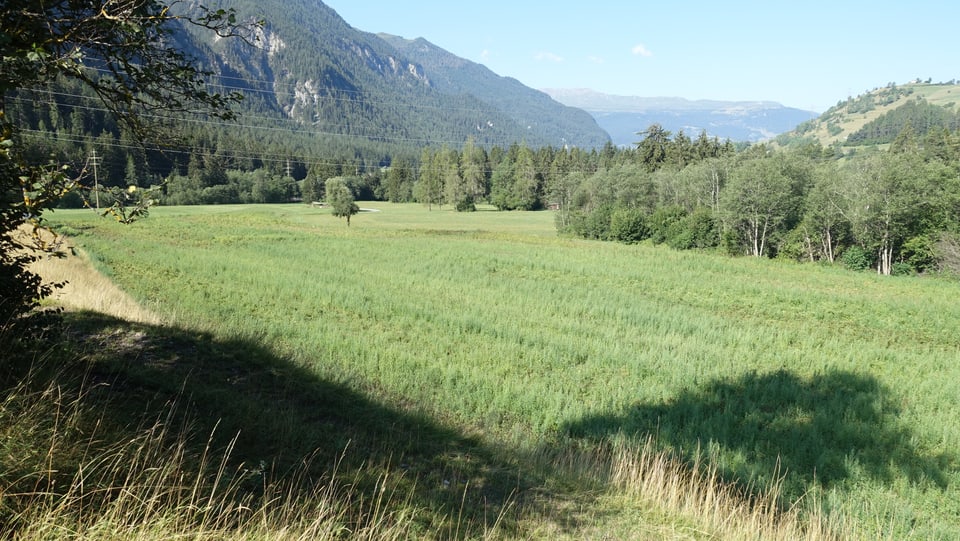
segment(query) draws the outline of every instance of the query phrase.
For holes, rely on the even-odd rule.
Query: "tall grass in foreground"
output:
[[[687,463],[662,450],[657,450],[656,443],[649,439],[643,446],[616,444],[613,450],[611,480],[613,485],[623,496],[655,502],[684,516],[696,516],[710,530],[727,539],[806,540],[810,541],[837,538],[842,531],[847,539],[853,533],[842,524],[828,523],[831,519],[817,512],[801,515],[802,506],[796,505],[787,510],[781,509],[779,482],[774,482],[751,495],[735,488],[723,480],[717,469],[704,462]]]
[[[49,381],[36,372],[6,391],[0,409],[0,446],[7,457],[19,457],[17,462],[5,461],[0,469],[0,529],[7,538],[19,540],[66,539],[144,541],[175,539],[287,540],[336,540],[460,539],[458,527],[425,531],[417,522],[417,510],[388,475],[381,476],[371,493],[360,493],[334,471],[330,477],[319,481],[297,476],[283,481],[264,478],[264,471],[229,469],[229,449],[218,455],[207,443],[199,455],[194,454],[189,429],[175,429],[170,417],[137,429],[133,438],[113,439],[105,419],[95,419],[91,389],[70,390],[75,373],[58,367]],[[835,540],[837,530],[777,509],[774,492],[769,499],[748,500],[720,480],[708,467],[686,465],[648,443],[641,446],[617,445],[603,453],[570,451],[541,459],[543,466],[567,471],[571,478],[592,479],[608,477],[618,494],[612,507],[621,506],[644,514],[610,528],[597,530],[595,517],[581,517],[586,525],[572,530],[551,529],[535,512],[512,506],[485,529],[482,539],[616,537],[622,539],[703,538],[733,540]],[[506,514],[517,514],[524,527],[509,534],[497,527]]]
[[[798,505],[785,509],[781,499],[779,482],[747,491],[724,480],[716,468],[705,462],[690,463],[663,449],[652,439],[642,442],[621,439],[604,446],[577,449],[570,447],[547,453],[536,459],[541,465],[562,472],[566,482],[589,486],[597,479],[605,479],[605,489],[595,496],[593,504],[598,514],[584,519],[583,524],[572,533],[563,533],[543,522],[530,526],[531,537],[546,539],[690,539],[792,541],[814,541],[866,539],[870,537],[844,522],[819,511],[816,506]],[[570,521],[579,519],[577,511],[567,509]],[[585,500],[581,499],[575,502],[582,506]]]
[[[72,390],[76,372],[54,368],[52,380],[32,373],[11,389],[6,389],[0,408],[0,450],[5,458],[0,465],[0,530],[5,538],[21,540],[59,539],[150,540],[170,539],[303,540],[354,539],[387,540],[410,538],[414,515],[387,475],[379,480],[370,498],[352,491],[349,479],[312,480],[296,476],[283,481],[266,478],[263,471],[229,468],[229,449],[217,454],[208,444],[198,456],[187,429],[176,430],[166,418],[135,430],[132,439],[110,431],[111,420],[93,417],[100,401],[91,397],[92,389]],[[43,362],[60,362],[55,356]]]

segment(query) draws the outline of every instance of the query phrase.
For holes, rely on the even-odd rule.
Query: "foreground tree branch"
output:
[[[0,328],[32,310],[50,291],[25,267],[36,258],[34,250],[47,248],[34,241],[26,242],[15,233],[24,225],[39,228],[44,211],[53,208],[62,196],[78,185],[56,164],[29,163],[23,155],[16,127],[6,115],[5,96],[13,90],[42,87],[60,78],[78,80],[95,92],[104,107],[130,128],[141,143],[154,139],[162,132],[154,120],[158,114],[201,113],[218,119],[231,119],[236,115],[230,107],[242,98],[238,93],[221,94],[210,90],[206,81],[213,73],[199,69],[175,44],[189,26],[199,27],[218,36],[246,38],[258,23],[238,24],[233,10],[212,10],[202,7],[190,9],[182,0],[167,2],[156,0],[5,0],[0,7],[0,251]],[[132,191],[118,198],[119,203],[107,211],[126,223],[145,213],[150,200]]]

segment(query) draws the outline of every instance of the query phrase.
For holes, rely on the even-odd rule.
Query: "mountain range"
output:
[[[791,108],[772,101],[742,101],[690,100],[673,97],[658,97],[650,98],[604,94],[588,89],[547,89],[543,91],[557,101],[589,112],[610,136],[614,144],[620,146],[630,146],[638,141],[637,133],[656,123],[675,134],[681,130],[690,137],[695,137],[705,130],[709,136],[736,141],[757,142],[770,139],[818,116],[815,112]]]
[[[514,79],[499,76],[485,67],[455,56],[423,39],[409,41],[389,34],[374,34],[353,28],[333,10],[318,0],[223,0],[222,7],[235,9],[239,21],[265,21],[250,37],[258,46],[254,47],[240,40],[223,40],[209,34],[191,33],[193,54],[222,77],[230,87],[245,92],[248,110],[278,115],[323,134],[380,141],[400,145],[448,144],[457,147],[471,137],[479,144],[505,146],[522,140],[532,147],[573,145],[590,148],[604,145],[610,138],[587,112],[560,103]]]
[[[591,123],[581,109],[552,99],[549,95],[532,89],[513,78],[500,77],[484,66],[456,56],[422,38],[408,40],[401,37],[381,33],[379,36],[433,75],[432,83],[438,91],[455,95],[469,94],[507,114],[528,131],[538,130],[553,134],[551,138],[560,143],[554,146],[580,145],[575,138],[577,127]],[[590,146],[601,146],[607,139],[592,137]]]
[[[470,137],[483,146],[506,146],[521,141],[533,147],[548,145],[597,148],[611,141],[617,145],[633,145],[639,133],[655,122],[675,133],[681,130],[693,137],[704,131],[717,138],[751,142],[769,139],[817,116],[813,113],[768,102],[691,101],[680,98],[647,98],[607,95],[585,89],[533,89],[512,78],[499,76],[483,65],[458,57],[424,38],[408,39],[387,33],[373,33],[356,29],[320,0],[222,0],[221,6],[235,9],[240,20],[265,22],[250,38],[259,44],[254,48],[238,40],[224,40],[198,33],[192,34],[192,52],[221,76],[226,86],[246,93],[247,109],[258,114],[276,115],[327,138],[347,139],[361,146],[373,141],[386,146],[460,145]]]

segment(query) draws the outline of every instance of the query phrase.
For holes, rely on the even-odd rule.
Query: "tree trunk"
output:
[[[880,249],[880,260],[878,264],[878,274],[888,276],[892,274],[892,259],[893,251],[891,246],[885,246]]]
[[[829,227],[826,227],[824,233],[824,252],[829,262],[833,263],[835,261],[834,250],[832,239],[832,235]]]
[[[755,240],[755,249],[756,251],[755,256],[759,258],[763,256],[765,248],[766,235],[769,223],[767,219],[763,219],[762,229],[760,229],[758,237],[759,243],[759,249],[757,249],[757,243]]]
[[[804,227],[804,240],[809,260],[811,263],[815,262],[815,257],[814,250],[812,246],[812,240],[809,234]]]

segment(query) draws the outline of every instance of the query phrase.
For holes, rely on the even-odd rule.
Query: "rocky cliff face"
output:
[[[224,86],[244,92],[253,111],[280,114],[305,126],[315,126],[326,133],[396,140],[439,141],[455,144],[472,137],[477,144],[506,146],[522,141],[530,145],[600,147],[610,139],[590,115],[559,103],[513,79],[501,77],[482,66],[459,58],[424,40],[416,40],[418,47],[383,36],[356,30],[318,0],[259,0],[254,7],[245,0],[222,0],[222,8],[234,7],[240,20],[262,20],[266,23],[255,32],[255,48],[236,40],[219,40],[197,34],[196,39],[207,39],[192,46],[202,60],[223,76]]]

